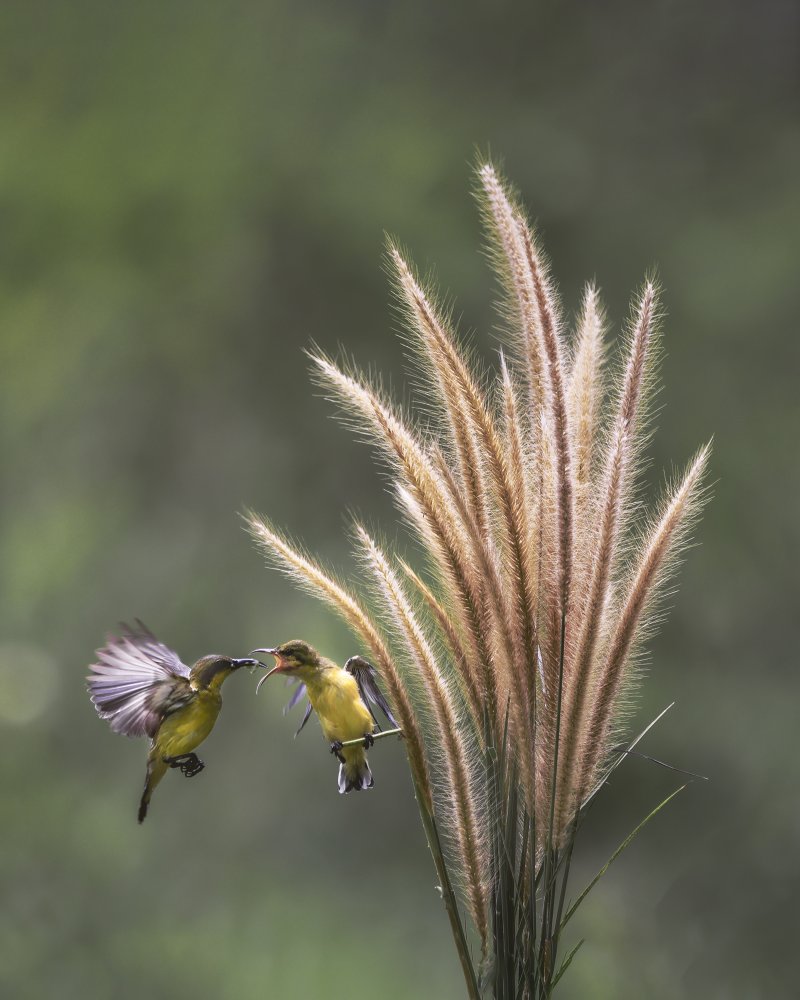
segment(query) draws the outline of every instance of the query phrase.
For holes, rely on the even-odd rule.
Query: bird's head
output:
[[[230,674],[242,667],[267,669],[266,665],[259,660],[250,657],[237,659],[217,654],[210,654],[197,661],[192,668],[191,673],[192,679],[199,688],[219,687]]]
[[[293,640],[276,647],[253,650],[252,654],[267,653],[275,657],[276,665],[264,675],[259,682],[257,690],[265,680],[273,674],[280,673],[292,677],[302,677],[319,669],[322,665],[319,653],[309,644],[301,640]]]

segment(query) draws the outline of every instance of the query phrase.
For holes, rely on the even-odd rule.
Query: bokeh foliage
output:
[[[791,737],[800,691],[796,665],[797,340],[793,248],[800,219],[800,137],[793,100],[796,12],[790,3],[460,3],[388,2],[59,4],[46,0],[0,8],[0,772],[2,779],[0,994],[16,997],[348,997],[381,987],[383,997],[460,996],[459,979],[398,747],[375,748],[376,791],[346,800],[335,795],[335,769],[313,729],[294,744],[277,689],[255,699],[248,679],[232,680],[220,725],[203,753],[210,767],[195,783],[168,777],[142,830],[134,822],[145,747],[114,738],[93,715],[81,678],[107,627],[136,614],[190,659],[212,650],[235,654],[300,635],[339,658],[355,651],[340,627],[262,566],[236,516],[247,504],[301,534],[333,562],[344,560],[343,511],[352,507],[391,533],[393,511],[367,453],[335,425],[307,380],[303,346],[345,344],[363,363],[398,372],[399,354],[381,261],[384,229],[399,235],[423,270],[434,259],[482,353],[494,350],[492,287],[469,189],[474,148],[498,154],[540,224],[570,311],[585,279],[596,276],[616,324],[645,269],[657,263],[667,303],[665,382],[653,470],[685,460],[699,438],[715,432],[716,497],[690,556],[668,627],[655,645],[642,722],[675,697],[679,703],[650,740],[652,753],[713,776],[710,786],[693,786],[632,848],[584,910],[577,931],[589,940],[565,982],[564,997],[773,997],[790,991],[798,870],[796,789],[800,775]],[[596,814],[586,875],[670,785],[669,776],[635,760],[621,770]]]

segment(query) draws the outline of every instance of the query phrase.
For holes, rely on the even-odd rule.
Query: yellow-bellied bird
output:
[[[340,794],[374,787],[373,779],[364,749],[372,745],[374,728],[378,725],[369,705],[377,705],[393,726],[398,726],[386,700],[378,687],[374,669],[363,657],[355,656],[348,659],[343,668],[323,657],[309,644],[300,640],[293,640],[278,647],[253,650],[252,654],[268,653],[275,657],[277,663],[260,681],[258,687],[272,674],[280,673],[301,682],[287,707],[292,708],[306,692],[309,702],[298,733],[302,730],[313,708],[319,718],[324,737],[330,742],[331,751],[340,761],[338,784]],[[342,747],[343,742],[364,738],[365,746]]]
[[[237,659],[215,654],[202,657],[189,669],[176,653],[160,642],[138,619],[134,630],[123,624],[120,637],[109,635],[105,646],[97,651],[97,660],[87,678],[90,697],[100,717],[108,721],[113,731],[132,737],[147,736],[151,738],[145,785],[138,812],[139,824],[144,820],[153,790],[169,768],[180,768],[185,777],[193,777],[206,766],[193,751],[204,741],[213,729],[222,705],[221,687],[226,678],[241,667],[266,667],[259,661],[251,658]]]

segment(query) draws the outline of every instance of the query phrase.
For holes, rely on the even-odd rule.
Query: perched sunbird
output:
[[[179,768],[186,777],[194,777],[206,766],[193,751],[204,741],[213,729],[222,705],[221,686],[230,674],[242,667],[267,667],[258,660],[250,658],[236,659],[216,654],[204,656],[190,668],[183,663],[175,652],[159,641],[138,619],[134,630],[123,624],[120,637],[109,635],[105,646],[97,651],[97,660],[87,678],[90,697],[100,717],[108,721],[113,731],[132,737],[147,736],[151,738],[145,784],[138,811],[139,824],[145,819],[153,790],[169,768]]]
[[[290,707],[297,703],[305,690],[310,701],[299,730],[303,728],[313,708],[319,718],[323,734],[339,761],[338,789],[341,794],[372,788],[374,783],[365,751],[374,742],[373,733],[378,724],[369,705],[378,706],[393,726],[397,725],[390,708],[378,686],[374,668],[362,656],[354,656],[347,660],[343,668],[321,655],[309,644],[300,640],[293,640],[278,647],[253,650],[251,655],[266,653],[275,657],[276,665],[259,681],[258,689],[271,674],[279,673],[298,680],[301,684],[290,701]],[[343,742],[363,738],[364,745],[342,747]]]

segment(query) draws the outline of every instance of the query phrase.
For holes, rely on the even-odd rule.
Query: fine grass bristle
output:
[[[263,519],[249,514],[249,529],[273,562],[342,615],[373,658],[402,728],[418,803],[471,1000],[546,1000],[572,960],[575,948],[559,961],[560,933],[576,907],[564,907],[572,853],[585,809],[619,761],[619,742],[634,702],[637,656],[652,628],[662,586],[677,562],[706,496],[703,483],[710,447],[703,448],[651,517],[642,516],[641,475],[657,361],[660,310],[655,282],[647,279],[631,308],[616,379],[606,371],[605,316],[596,286],[586,286],[572,340],[568,341],[548,263],[518,201],[490,163],[478,167],[481,208],[491,240],[490,255],[501,280],[507,337],[494,375],[477,364],[429,286],[422,283],[395,243],[388,244],[389,266],[425,397],[421,413],[402,411],[370,379],[318,352],[310,354],[316,379],[344,411],[345,419],[379,448],[401,513],[424,558],[422,569],[381,548],[361,525],[355,527],[358,560],[366,575],[365,593],[351,592]],[[480,946],[477,966],[458,902],[465,907]]]
[[[388,559],[365,530],[357,524],[356,532],[368,566],[374,575],[387,613],[422,679],[436,725],[445,773],[440,782],[443,795],[447,797],[449,808],[445,818],[456,845],[461,878],[471,914],[485,951],[488,935],[488,914],[484,828],[475,790],[478,783],[472,757],[467,748],[466,727],[461,722],[448,681]]]
[[[618,607],[607,650],[599,665],[594,703],[581,749],[583,753],[583,765],[577,781],[580,794],[584,796],[606,760],[588,751],[593,742],[607,754],[611,745],[610,732],[619,693],[625,680],[625,670],[630,654],[646,627],[647,614],[677,560],[704,502],[703,481],[710,453],[709,443],[699,451],[683,478],[668,494],[661,506],[661,514],[644,536],[641,546],[632,561],[623,595]]]

